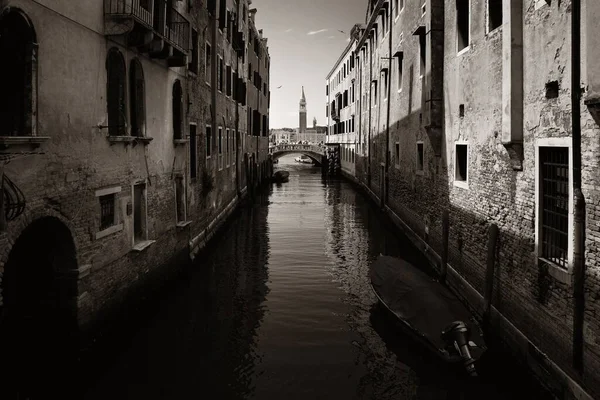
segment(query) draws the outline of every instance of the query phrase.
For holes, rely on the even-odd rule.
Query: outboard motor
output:
[[[442,339],[450,346],[455,347],[464,361],[464,365],[469,375],[473,377],[477,376],[474,363],[475,361],[470,354],[469,345],[470,329],[463,321],[454,321],[442,331]]]

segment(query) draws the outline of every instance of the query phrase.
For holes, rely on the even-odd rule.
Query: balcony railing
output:
[[[165,39],[184,53],[189,50],[189,44],[190,24],[188,20],[173,7],[168,11],[167,20],[167,26]]]
[[[153,12],[151,8],[152,3],[151,0],[104,0],[104,14],[112,16],[133,17],[150,28],[153,24]]]

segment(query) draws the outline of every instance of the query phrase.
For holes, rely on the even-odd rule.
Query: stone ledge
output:
[[[0,147],[7,148],[10,146],[29,145],[33,147],[37,147],[51,138],[47,136],[0,136]]]
[[[187,144],[189,140],[187,139],[174,139],[173,141],[175,145],[175,146],[179,146],[186,145]]]
[[[133,245],[132,251],[138,252],[142,252],[156,242],[155,240],[147,240],[137,243],[134,247]]]
[[[126,145],[130,144],[136,140],[136,138],[131,136],[107,136],[107,139],[111,145],[115,144],[116,143],[122,143]]]
[[[152,137],[135,137],[135,141],[143,143],[145,145],[149,144],[153,139]]]
[[[179,230],[183,229],[191,224],[193,222],[190,220],[186,221],[182,221],[177,223],[176,225]]]

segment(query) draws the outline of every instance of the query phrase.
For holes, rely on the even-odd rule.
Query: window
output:
[[[459,117],[462,118],[464,117],[465,113],[465,108],[464,104],[460,104],[459,107]]]
[[[226,94],[227,96],[231,96],[232,92],[232,70],[230,65],[226,65],[226,72],[225,76],[226,82]]]
[[[348,105],[348,90],[345,90],[343,94],[343,107],[347,107]]]
[[[183,183],[184,181],[183,176],[175,176],[175,190],[176,212],[176,222],[181,223],[186,221],[186,214],[185,187]]]
[[[211,157],[212,143],[212,127],[207,125],[206,128],[206,153],[206,157],[209,158]]]
[[[114,225],[115,225],[115,194],[113,193],[99,197],[100,205],[100,231],[102,231]]]
[[[126,73],[125,62],[121,53],[115,47],[109,51],[107,62],[107,97],[108,119],[108,127],[109,135],[114,136],[122,136],[126,135],[126,108],[125,103]]]
[[[377,105],[378,97],[377,82],[376,80],[372,82],[372,105],[375,106]]]
[[[351,124],[351,131],[354,132],[355,132],[355,117],[356,116],[352,115]]]
[[[488,33],[496,29],[502,25],[502,21],[503,17],[502,12],[502,0],[488,0]]]
[[[133,186],[133,194],[134,202],[133,206],[134,222],[134,245],[144,241],[147,239],[146,213],[147,206],[146,201],[146,183],[140,183]]]
[[[231,154],[230,141],[230,130],[228,129],[226,129],[226,166],[229,167],[230,163]]]
[[[381,71],[382,77],[382,84],[383,84],[382,88],[383,92],[382,94],[384,98],[384,101],[387,100],[388,96],[388,74],[387,69],[385,69]]]
[[[223,170],[223,151],[222,147],[223,137],[223,131],[221,127],[219,127],[218,130],[218,166],[219,170]]]
[[[188,63],[188,68],[192,73],[197,74],[198,72],[199,57],[198,50],[198,32],[194,29],[192,29],[192,46],[191,59],[189,65]]]
[[[399,0],[393,0],[393,13],[394,17],[397,17],[399,14],[399,8],[398,10],[399,4]]]
[[[2,62],[0,62],[0,93],[0,136],[27,136],[35,134],[35,121],[37,94],[37,40],[32,26],[26,16],[15,9],[5,8],[4,12],[0,17],[0,54],[2,54]],[[124,64],[122,70],[122,81],[124,86]],[[114,61],[119,66],[117,61],[121,61],[117,57]],[[118,121],[115,125],[119,125]]]
[[[218,65],[218,69],[217,73],[218,73],[217,79],[218,83],[218,89],[221,93],[223,90],[223,60],[219,55]]]
[[[219,12],[218,25],[218,29],[223,32],[226,27],[227,20],[226,19],[227,10],[226,5],[227,2],[224,0],[220,0],[219,3]]]
[[[397,64],[397,90],[401,92],[403,85],[403,52],[397,52],[395,56]]]
[[[424,146],[423,142],[417,142],[417,162],[416,167],[417,173],[423,173],[424,169]]]
[[[457,29],[457,51],[459,52],[469,46],[470,41],[469,34],[470,4],[470,0],[456,0],[456,7],[457,15],[456,19]]]
[[[236,164],[237,152],[237,137],[238,133],[237,131],[233,132],[232,130],[232,148],[233,152],[232,157],[232,165],[234,165]]]
[[[570,184],[569,179],[569,147],[539,147],[539,154],[541,218],[541,256],[546,259],[564,268],[568,268],[568,248]]]
[[[121,186],[97,190],[94,195],[98,198],[98,206],[99,208],[98,213],[99,217],[98,224],[98,231],[96,234],[96,239],[100,239],[123,229],[123,224],[119,223],[118,208],[118,193],[121,192]]]
[[[182,125],[183,117],[183,96],[182,87],[180,81],[176,80],[173,85],[172,100],[172,109],[173,131],[174,139],[183,139]]]
[[[130,108],[131,130],[131,136],[144,137],[146,133],[145,118],[145,89],[143,72],[141,63],[136,59],[131,61],[130,72]]]
[[[426,71],[426,36],[424,33],[419,35],[420,63],[420,76],[421,78],[425,75]]]
[[[192,179],[196,178],[197,174],[197,128],[195,124],[190,124],[189,129],[190,141],[189,145],[190,155],[190,178]]]
[[[400,163],[400,147],[399,142],[396,142],[395,145],[394,162],[396,167],[399,167]]]
[[[205,79],[207,84],[211,85],[212,67],[212,62],[211,47],[208,43],[206,44],[205,45]]]
[[[551,82],[547,82],[545,86],[546,94],[545,96],[547,99],[556,98],[559,96],[559,82],[557,81],[549,81]]]
[[[400,10],[401,12],[404,8],[405,0],[399,0],[400,2]]]
[[[466,184],[468,181],[468,144],[456,144],[455,151],[455,182],[463,182]]]

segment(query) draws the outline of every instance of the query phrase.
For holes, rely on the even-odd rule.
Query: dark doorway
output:
[[[134,187],[134,241],[136,244],[145,240],[146,240],[146,212],[145,191],[146,187],[145,182],[141,184],[136,184]]]
[[[0,374],[3,383],[0,387],[0,398],[44,398],[55,389],[69,384],[60,380],[72,375],[77,344],[77,321],[76,317],[77,295],[77,271],[76,251],[69,229],[55,217],[45,217],[34,222],[27,227],[14,244],[5,267],[1,284],[3,304],[0,308]]]
[[[17,11],[10,11],[4,15],[0,16],[0,57],[2,61],[0,65],[0,118],[0,136],[24,136],[32,134],[32,121],[35,87],[34,71],[37,48],[35,33],[24,15]]]

